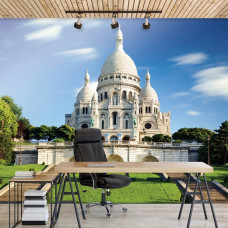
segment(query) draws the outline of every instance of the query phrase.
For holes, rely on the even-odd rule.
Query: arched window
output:
[[[118,137],[116,136],[111,136],[110,141],[118,141]]]
[[[122,98],[126,99],[126,91],[123,91],[122,94]]]
[[[145,126],[146,129],[151,129],[152,125],[150,123],[146,123]]]
[[[151,113],[151,107],[148,107],[148,112]]]
[[[127,121],[126,119],[125,124],[126,129],[128,129],[128,119]]]
[[[118,105],[118,95],[115,91],[113,94],[113,105]]]
[[[88,128],[88,125],[85,123],[83,123],[81,127],[82,128]]]
[[[85,114],[85,108],[83,106],[83,114]]]
[[[85,112],[87,115],[88,111],[88,108],[86,107]]]
[[[132,101],[132,92],[129,92],[129,101]]]
[[[100,101],[103,101],[103,94],[101,92],[100,97]]]
[[[104,99],[107,99],[108,95],[107,97],[107,92],[105,92],[104,95]]]
[[[102,120],[102,129],[104,129],[104,120]]]
[[[113,125],[117,125],[117,112],[113,112]]]
[[[146,106],[145,110],[146,114],[148,112],[148,108]]]

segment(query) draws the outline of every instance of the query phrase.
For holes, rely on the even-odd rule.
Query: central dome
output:
[[[116,36],[116,49],[113,54],[112,54],[107,58],[102,67],[100,76],[108,74],[117,73],[125,73],[133,75],[138,75],[136,66],[131,57],[127,55],[123,49],[123,35],[120,29],[119,29]]]

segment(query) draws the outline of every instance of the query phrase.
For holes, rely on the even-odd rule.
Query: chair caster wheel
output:
[[[111,214],[109,213],[107,213],[107,217],[111,218]]]
[[[122,212],[127,212],[129,210],[126,208],[121,209],[124,211]]]

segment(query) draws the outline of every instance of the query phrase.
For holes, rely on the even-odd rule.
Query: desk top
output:
[[[17,182],[22,183],[20,182],[24,183],[28,182],[29,183],[50,183],[54,181],[57,176],[58,175],[49,175],[51,174],[47,175],[41,174],[39,175],[38,175],[33,178],[13,178],[9,181],[12,182]]]
[[[88,164],[102,164],[105,162],[62,162],[54,168],[54,173],[212,173],[214,168],[202,162],[110,162],[116,166],[113,167],[87,167]]]

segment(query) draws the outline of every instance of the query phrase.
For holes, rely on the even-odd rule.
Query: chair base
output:
[[[106,208],[107,214],[106,213],[107,217],[111,218],[111,217],[110,208],[109,210],[108,205],[112,208],[114,206],[120,206],[125,214],[128,210],[128,209],[124,207],[119,204],[115,204],[110,201],[106,201],[106,194],[105,189],[102,189],[101,202],[90,203],[86,205],[86,212],[87,214],[87,210],[92,207],[97,206],[104,206]],[[107,193],[109,194],[111,193],[108,193],[109,191]]]

